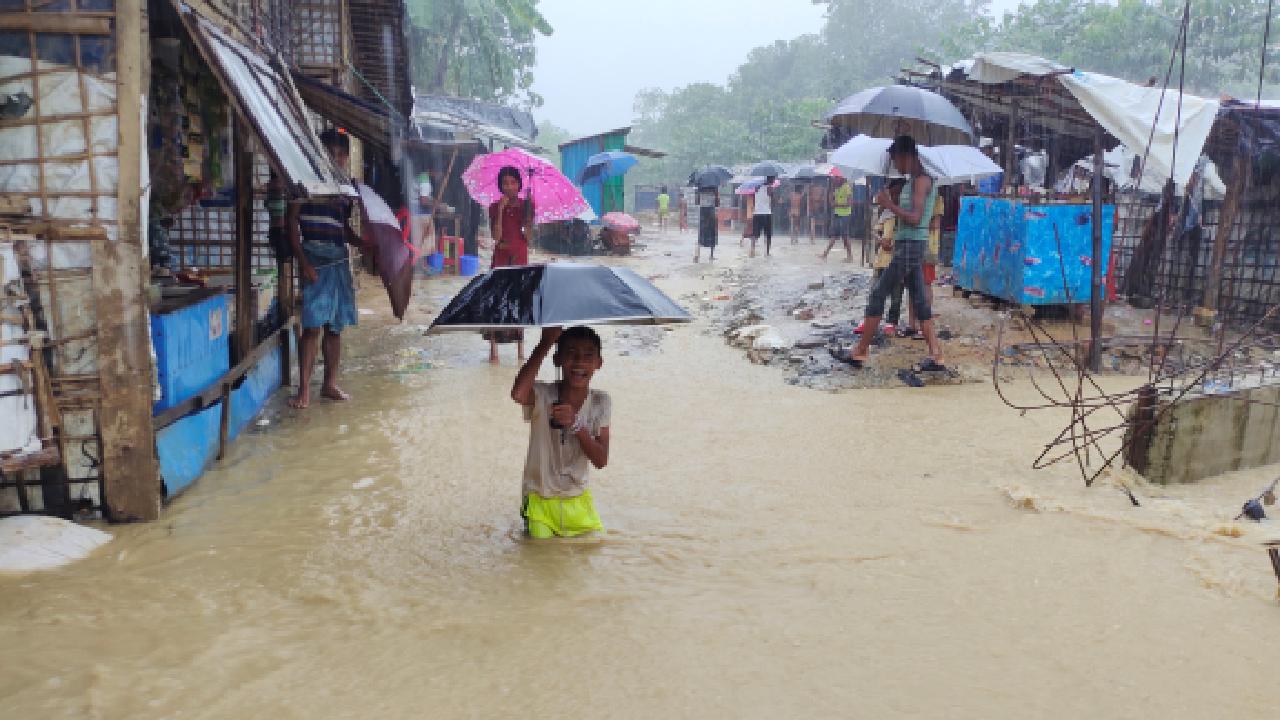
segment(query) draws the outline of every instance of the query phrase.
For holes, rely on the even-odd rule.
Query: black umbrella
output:
[[[693,172],[688,179],[688,185],[698,188],[717,188],[733,177],[733,173],[728,168],[718,165],[710,165]]]
[[[807,180],[817,178],[821,176],[814,165],[805,165],[790,173],[787,177],[793,180]]]
[[[763,177],[775,177],[785,174],[785,169],[781,164],[771,161],[763,161],[753,166],[749,172],[749,175]]]
[[[431,326],[430,333],[544,327],[561,327],[586,324],[621,324],[634,325],[691,322],[690,314],[643,278],[627,268],[567,263],[552,264],[496,268],[474,279],[450,301]]]
[[[895,85],[868,89],[846,98],[827,114],[826,118],[833,126],[844,129],[849,136],[860,134],[881,138],[891,138],[904,134],[912,135],[920,145],[969,144],[973,142],[973,132],[969,123],[952,103],[937,93],[911,86]]]

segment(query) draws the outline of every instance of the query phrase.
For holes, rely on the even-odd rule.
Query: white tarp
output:
[[[1023,75],[1041,76],[1070,71],[1068,67],[1060,65],[1044,58],[1023,53],[1009,52],[988,52],[975,55],[970,61],[960,64],[970,79],[985,84],[1000,84],[1009,82]]]
[[[1178,91],[1137,85],[1121,79],[1097,73],[1076,71],[1043,58],[1023,53],[994,52],[978,54],[956,66],[965,70],[970,79],[985,84],[998,84],[1011,81],[1021,76],[1043,77],[1053,74],[1100,125],[1123,144],[1141,153],[1150,146],[1145,174],[1158,178],[1161,183],[1172,174],[1176,185],[1183,186],[1192,173],[1215,121],[1219,108],[1219,102],[1187,94],[1181,96],[1181,113],[1179,122],[1179,95]],[[1176,168],[1172,168],[1175,126],[1178,130]]]
[[[1172,90],[1141,86],[1110,76],[1079,72],[1058,77],[1063,84],[1098,123],[1123,144],[1142,154],[1151,145],[1144,172],[1163,178],[1172,176],[1176,185],[1183,186],[1194,171],[1219,110],[1219,102],[1185,94],[1181,95],[1181,109],[1179,118],[1179,92]],[[1176,167],[1173,167],[1175,129],[1177,129]]]

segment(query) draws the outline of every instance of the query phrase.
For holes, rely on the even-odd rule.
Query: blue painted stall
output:
[[[956,285],[966,290],[983,293],[1014,303],[1036,305],[1082,303],[1089,302],[1092,261],[1092,207],[1086,204],[1031,205],[1020,200],[974,196],[962,198],[957,230],[953,264]],[[1111,250],[1115,212],[1113,204],[1103,207],[1102,274],[1106,274]]]
[[[191,303],[179,298],[158,304],[159,311],[151,315],[151,334],[156,356],[158,384],[161,390],[161,398],[154,403],[153,412],[159,412],[174,406],[198,394],[228,371],[230,358],[229,341],[230,323],[227,296],[220,292],[210,292]]]
[[[217,458],[222,406],[220,401],[206,408],[184,417],[157,432],[156,444],[161,473],[167,497],[172,497],[194,483]],[[271,396],[281,385],[281,350],[277,346],[261,358],[246,374],[238,387],[231,391],[228,424],[228,441],[236,439],[261,411]]]

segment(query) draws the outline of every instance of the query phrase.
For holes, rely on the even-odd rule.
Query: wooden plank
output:
[[[224,385],[234,388],[247,373],[280,342],[283,335],[291,331],[294,323],[290,323],[277,330],[251,351],[244,359],[200,393],[154,416],[153,425],[158,429],[162,429],[194,411],[211,406],[220,397]]]
[[[141,244],[141,151],[144,89],[143,80],[148,51],[145,39],[143,0],[117,0],[117,27],[116,42],[120,115],[119,124],[118,213],[117,238],[113,241],[101,230],[91,241],[98,336],[99,372],[101,390],[100,433],[102,440],[102,470],[105,510],[112,521],[144,521],[158,518],[161,500],[161,485],[151,420],[152,382],[139,380],[154,377],[149,342],[150,325],[145,284],[149,273]]]
[[[1226,247],[1238,216],[1242,198],[1252,169],[1252,158],[1244,153],[1237,151],[1229,184],[1219,213],[1201,307],[1215,315],[1218,308]]]
[[[67,12],[59,13],[31,13],[9,12],[0,14],[0,30],[41,33],[52,33],[96,35],[108,35],[112,33],[111,21],[110,17],[80,15]]]

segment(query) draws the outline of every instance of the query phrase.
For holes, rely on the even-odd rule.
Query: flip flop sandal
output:
[[[906,385],[912,387],[924,387],[925,383],[916,373],[911,370],[903,368],[897,372],[897,377]]]
[[[946,366],[938,363],[931,358],[926,358],[914,367],[914,372],[939,372],[950,373],[950,369]]]
[[[864,368],[864,361],[853,358],[849,356],[847,351],[842,353],[835,349],[830,349],[829,351],[833,359],[845,364],[854,370]]]

